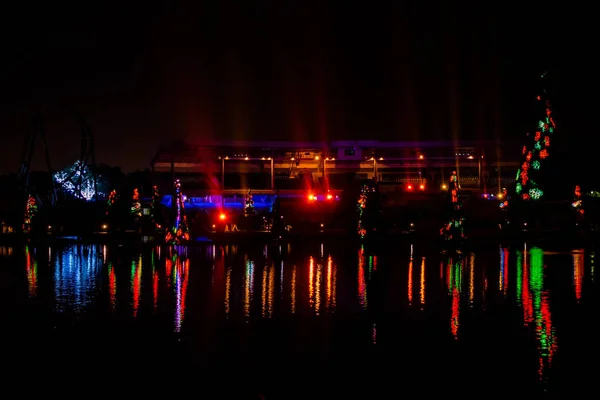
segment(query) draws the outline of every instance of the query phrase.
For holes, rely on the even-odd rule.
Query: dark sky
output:
[[[570,10],[562,3],[508,2],[328,2],[307,0],[300,2],[222,1],[184,2],[81,2],[76,6],[39,5],[36,1],[2,12],[2,61],[0,67],[0,173],[17,171],[28,125],[36,110],[44,105],[52,165],[57,168],[76,160],[79,154],[79,129],[68,109],[84,114],[96,139],[96,161],[121,166],[126,170],[146,168],[157,147],[176,138],[275,139],[373,139],[388,140],[519,137],[534,123],[531,113],[537,78],[544,69],[550,69],[557,125],[566,139],[565,148],[573,147],[574,132],[590,132],[589,120],[596,106],[587,101],[593,69],[593,24],[587,25],[584,10]],[[36,165],[40,164],[41,152],[36,153]]]

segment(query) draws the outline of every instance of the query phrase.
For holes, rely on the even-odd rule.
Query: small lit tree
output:
[[[450,192],[451,196],[450,199],[452,209],[450,218],[443,226],[440,230],[440,234],[445,241],[460,241],[465,239],[464,226],[465,219],[463,215],[463,204],[460,198],[460,185],[456,171],[453,171],[450,180]]]
[[[575,185],[574,196],[574,200],[572,204],[572,206],[576,213],[576,218],[578,222],[582,221],[585,213],[582,195],[581,189],[579,185]]]
[[[251,188],[249,189],[245,197],[244,211],[244,215],[247,216],[253,215],[255,214],[255,210],[253,197]]]
[[[181,184],[179,180],[175,180],[175,195],[174,199],[176,208],[175,222],[170,230],[166,233],[165,240],[168,243],[174,245],[182,244],[190,240],[190,235],[184,208],[183,196],[181,190]]]
[[[132,199],[131,212],[132,215],[137,218],[142,216],[142,212],[140,200],[139,192],[137,188],[136,187],[133,191]]]
[[[357,200],[358,222],[357,229],[357,233],[360,238],[365,238],[367,231],[365,217],[368,201],[369,188],[368,185],[363,185],[360,192]]]
[[[109,215],[110,212],[116,204],[116,203],[118,199],[117,191],[116,190],[112,190],[109,194],[107,202],[107,208],[106,215]]]
[[[27,200],[25,213],[24,220],[23,228],[25,232],[31,232],[32,221],[38,210],[37,201],[33,196],[29,195]]]

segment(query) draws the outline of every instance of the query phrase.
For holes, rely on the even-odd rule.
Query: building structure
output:
[[[461,186],[473,188],[489,188],[494,191],[513,182],[519,164],[518,155],[504,155],[504,149],[520,148],[495,141],[391,141],[360,140],[354,141],[302,142],[247,141],[243,142],[216,142],[204,144],[177,142],[160,149],[151,161],[152,170],[164,179],[180,179],[187,191],[210,191],[239,190],[251,188],[257,190],[294,190],[305,189],[307,185],[315,185],[328,190],[341,189],[349,179],[372,179],[382,183],[413,184],[423,185],[429,189],[439,189],[453,171],[457,171]]]

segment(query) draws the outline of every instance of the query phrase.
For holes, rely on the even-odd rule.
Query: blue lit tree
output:
[[[63,190],[75,198],[87,201],[93,200],[97,197],[104,197],[104,191],[98,186],[105,186],[103,182],[99,182],[96,176],[85,164],[78,160],[72,165],[54,174],[54,180]]]

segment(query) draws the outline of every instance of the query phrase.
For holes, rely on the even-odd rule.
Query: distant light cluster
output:
[[[96,194],[96,191],[94,182],[95,178],[89,169],[78,160],[71,166],[54,174],[55,181],[66,191],[75,197],[83,200],[90,201],[94,199]],[[77,183],[81,186],[77,189]],[[101,195],[100,191],[97,195]]]

